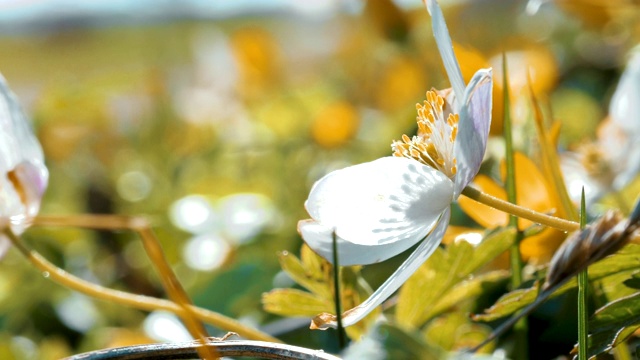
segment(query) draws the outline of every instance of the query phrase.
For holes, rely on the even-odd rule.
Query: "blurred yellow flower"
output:
[[[463,79],[468,82],[474,75],[478,68],[487,68],[491,66],[485,56],[477,49],[471,46],[461,44],[454,41],[453,44],[454,52],[459,61],[460,70],[463,76]]]
[[[424,87],[427,82],[426,75],[422,65],[415,60],[406,56],[397,56],[388,63],[379,82],[376,94],[377,105],[382,109],[387,110],[394,110],[408,108],[414,109],[412,105],[424,95]]]
[[[488,61],[491,67],[495,68],[495,82],[493,98],[493,114],[492,135],[502,135],[503,102],[504,96],[502,66],[502,59],[504,53],[508,66],[511,107],[517,106],[523,96],[528,97],[528,88],[529,84],[536,95],[547,95],[556,86],[559,75],[558,63],[553,54],[548,48],[539,45],[527,44],[512,48],[492,55]],[[515,42],[520,40],[511,39]]]
[[[360,120],[356,109],[350,104],[344,101],[340,101],[332,104],[321,110],[319,114],[314,118],[311,128],[311,134],[315,142],[323,147],[332,148],[342,146],[352,139],[357,132]]]
[[[522,153],[515,152],[515,172],[517,200],[518,205],[540,212],[547,213],[559,211],[561,205],[550,186],[534,163]],[[563,232],[550,228],[546,228],[537,234],[524,239],[520,245],[521,253],[524,259],[536,262],[544,262],[550,259],[554,252],[560,245],[566,236]],[[508,222],[508,214],[474,201],[465,197],[461,197],[458,202],[463,211],[479,224],[489,229],[501,226],[506,226]],[[506,200],[506,193],[502,186],[492,179],[484,175],[478,175],[475,179],[473,184],[482,191],[496,197]],[[523,230],[532,225],[529,220],[519,219],[518,224],[519,229]]]
[[[561,9],[573,16],[577,17],[590,27],[603,28],[612,21],[619,20],[622,16],[637,13],[638,6],[636,2],[625,0],[555,0],[556,5]]]
[[[242,91],[251,94],[261,90],[277,77],[279,65],[279,49],[277,43],[273,38],[265,29],[254,27],[239,30],[231,35],[231,45],[233,53],[237,63],[242,81]]]

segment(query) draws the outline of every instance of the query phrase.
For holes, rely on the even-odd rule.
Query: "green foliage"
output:
[[[446,355],[444,351],[428,344],[419,334],[387,323],[381,323],[371,329],[361,341],[352,344],[345,352],[343,358],[347,360],[367,359],[374,360],[395,359],[430,360],[443,359]]]
[[[604,289],[605,293],[611,293],[618,288],[624,279],[632,276],[640,270],[640,263],[638,259],[640,255],[640,245],[636,244],[629,244],[618,252],[589,267],[589,278],[590,282],[597,282]],[[535,284],[532,288],[518,289],[504,295],[491,307],[482,314],[472,316],[474,320],[481,321],[492,321],[507,316],[511,315],[527,306],[535,301],[538,295],[538,288]],[[560,295],[577,286],[575,279],[571,279],[565,284],[559,287],[551,296],[552,297]]]
[[[509,274],[500,271],[488,273],[474,278],[470,278],[471,274],[508,249],[514,241],[515,229],[502,229],[490,234],[476,247],[465,241],[452,243],[446,249],[438,248],[429,259],[406,283],[400,291],[396,312],[396,321],[403,326],[420,327],[430,319],[454,306],[462,299],[470,299],[480,294],[486,283],[504,280]]]
[[[262,295],[262,301],[265,311],[283,316],[304,316],[313,317],[321,313],[335,313],[335,305],[333,291],[332,265],[309,249],[305,244],[301,249],[300,259],[288,252],[282,252],[279,256],[282,269],[299,285],[306,288],[308,292],[297,289],[274,289]],[[366,282],[360,276],[360,267],[345,267],[340,270],[342,303],[344,310],[351,308],[359,304],[370,295],[372,291]],[[346,329],[347,335],[352,338],[359,338],[366,330],[371,323],[379,314],[379,310],[373,312],[363,321]]]
[[[451,352],[461,349],[472,348],[478,345],[487,338],[491,331],[490,327],[480,324],[472,323],[466,315],[459,312],[454,312],[439,317],[435,319],[426,326],[423,332],[426,340],[431,344],[437,345],[444,350]],[[480,349],[477,353],[488,353],[494,349],[490,344]]]
[[[640,328],[640,292],[612,302],[598,309],[589,322],[589,329],[590,331],[588,356],[591,357],[608,351],[620,344]]]

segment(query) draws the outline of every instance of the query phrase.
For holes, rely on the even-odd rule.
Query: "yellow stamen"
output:
[[[445,118],[444,109],[445,101],[436,91],[427,91],[426,100],[421,104],[416,104],[417,115],[418,135],[411,137],[402,134],[401,141],[392,142],[392,148],[394,156],[411,158],[430,166],[442,172],[451,178],[457,173],[457,162],[453,154],[453,144],[457,136],[458,130],[459,115],[450,113]]]

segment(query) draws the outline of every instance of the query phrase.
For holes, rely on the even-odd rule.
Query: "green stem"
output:
[[[334,229],[332,236],[332,241],[333,263],[334,264],[333,269],[334,293],[335,301],[335,308],[337,320],[337,327],[338,341],[340,349],[344,349],[346,346],[346,336],[345,331],[342,320],[342,306],[341,302],[340,279],[340,271],[338,254],[337,245],[337,236]]]
[[[506,57],[503,52],[502,59],[503,83],[504,94],[503,92],[503,114],[504,118],[503,123],[503,133],[505,141],[506,155],[505,153],[506,173],[505,185],[507,196],[507,200],[512,204],[517,204],[517,198],[514,151],[512,137],[512,132],[510,112],[510,96],[508,78],[508,70]],[[520,243],[523,238],[523,234],[518,228],[518,218],[512,214],[509,217],[509,226],[517,230],[515,240],[510,249],[511,279],[512,291],[521,286],[523,279],[522,273],[523,263],[520,251]],[[514,325],[514,330],[516,338],[516,344],[515,355],[517,359],[528,359],[528,322],[525,315]]]
[[[165,310],[183,317],[189,315],[183,307],[171,301],[109,289],[76,277],[51,263],[34,250],[30,249],[22,242],[21,238],[15,235],[8,227],[1,231],[24,256],[38,269],[50,279],[70,289],[95,298],[147,311]],[[198,319],[202,321],[225,330],[235,332],[248,339],[281,343],[280,340],[258,330],[250,328],[233,319],[199,307],[188,305],[189,308]]]
[[[534,211],[530,209],[519,206],[484,193],[477,189],[469,186],[462,190],[462,194],[476,201],[499,210],[531,221],[540,224],[563,231],[568,232],[577,230],[580,228],[578,223]]]
[[[588,346],[588,312],[587,308],[588,290],[588,272],[586,268],[578,274],[578,350],[578,360],[587,360]]]
[[[578,360],[587,360],[588,356],[588,311],[587,307],[588,293],[588,268],[586,268],[578,274]],[[583,229],[586,225],[586,209],[584,191],[584,187],[582,190],[580,219],[580,228]]]

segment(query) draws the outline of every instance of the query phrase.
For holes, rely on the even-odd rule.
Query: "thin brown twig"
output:
[[[95,298],[147,311],[165,310],[184,317],[185,309],[172,301],[141,295],[133,294],[100,286],[79,278],[54,265],[47,260],[34,250],[28,248],[9,228],[5,228],[3,232],[16,248],[38,269],[44,273],[52,280],[68,288]],[[248,339],[280,343],[279,339],[240,323],[236,320],[212,311],[191,305],[187,306],[200,320],[225,330],[235,332]]]
[[[107,230],[127,230],[135,232],[140,236],[145,250],[159,274],[164,288],[169,298],[185,310],[183,320],[187,329],[194,338],[204,342],[208,335],[204,326],[190,309],[192,302],[168,262],[163,250],[148,221],[142,217],[133,217],[105,214],[89,214],[85,215],[71,215],[52,217],[48,217],[54,224],[48,225],[61,226],[95,228],[101,224],[105,224],[100,229]],[[211,348],[203,346],[199,350],[201,358],[208,359],[215,359],[219,357]]]

